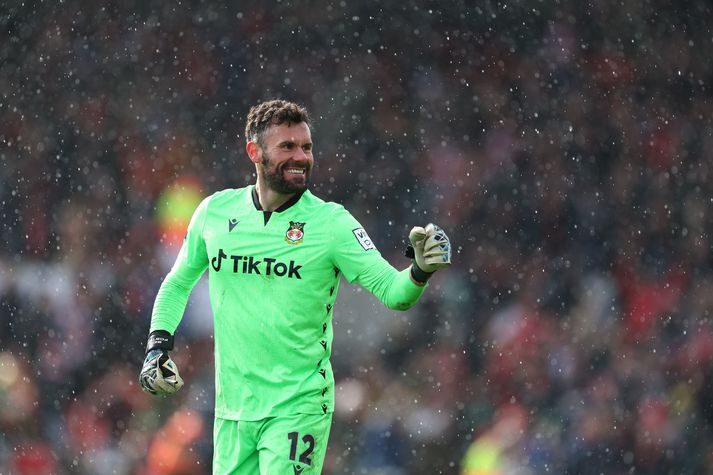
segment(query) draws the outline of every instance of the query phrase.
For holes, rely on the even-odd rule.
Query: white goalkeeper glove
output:
[[[414,227],[409,234],[409,240],[413,249],[413,254],[406,254],[414,259],[411,270],[411,276],[413,280],[419,283],[424,283],[438,270],[447,267],[451,264],[451,246],[449,238],[441,228],[434,224],[430,223],[424,228],[419,226]]]
[[[168,354],[168,350],[173,349],[173,336],[164,331],[156,331],[151,333],[147,347],[147,352],[139,379],[140,385],[143,390],[151,394],[165,396],[174,394],[182,388],[184,383],[179,373],[176,365]]]

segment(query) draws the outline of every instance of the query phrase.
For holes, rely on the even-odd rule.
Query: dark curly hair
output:
[[[269,100],[256,105],[251,108],[248,114],[245,130],[245,134],[246,142],[254,141],[263,146],[264,133],[271,125],[279,125],[286,123],[289,125],[303,122],[310,126],[311,122],[308,112],[303,106],[295,103],[283,100]]]

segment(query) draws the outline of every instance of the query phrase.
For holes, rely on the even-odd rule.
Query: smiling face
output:
[[[281,194],[289,194],[304,191],[307,187],[314,161],[312,153],[312,143],[310,129],[305,122],[298,123],[274,125],[266,130],[260,143],[256,142],[249,142],[247,147],[251,160],[255,163],[259,175],[264,179],[264,183],[272,190]]]

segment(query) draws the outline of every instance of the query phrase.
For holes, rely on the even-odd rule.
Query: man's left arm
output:
[[[442,230],[436,226],[430,224],[424,228],[417,227],[412,230],[409,237],[413,251],[413,261],[411,266],[399,271],[383,258],[361,225],[344,209],[336,221],[334,247],[335,263],[349,282],[357,282],[377,297],[386,307],[396,310],[407,310],[415,304],[424,292],[428,279],[438,270],[450,265],[451,253],[450,241]]]

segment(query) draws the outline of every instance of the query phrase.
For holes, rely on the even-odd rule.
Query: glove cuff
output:
[[[150,352],[150,351],[155,349],[166,350],[173,350],[174,346],[174,337],[168,331],[162,330],[157,330],[150,333],[147,344],[146,349],[146,353]]]
[[[410,273],[413,280],[419,283],[424,284],[430,279],[434,272],[427,272],[423,270],[419,267],[414,259],[412,262]]]

